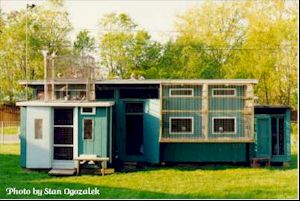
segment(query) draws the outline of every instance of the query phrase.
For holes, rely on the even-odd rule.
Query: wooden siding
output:
[[[0,122],[3,121],[12,121],[16,122],[20,121],[20,111],[19,107],[18,107],[11,105],[0,105]]]

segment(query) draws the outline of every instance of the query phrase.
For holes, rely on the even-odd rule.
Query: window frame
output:
[[[169,91],[169,97],[194,97],[194,88],[170,88]],[[190,90],[192,92],[191,95],[172,95],[172,91],[182,91],[185,90]]]
[[[94,127],[95,122],[93,118],[83,118],[82,123],[82,137],[83,141],[94,141],[94,134],[95,134],[94,130],[95,126]],[[85,132],[84,134],[84,127],[85,129],[84,122],[86,120],[92,120],[92,138],[90,139],[85,139],[84,136]]]
[[[212,134],[218,135],[222,134],[225,135],[229,134],[230,135],[235,135],[237,132],[237,119],[236,117],[222,116],[220,117],[212,117]],[[234,119],[234,132],[215,132],[214,127],[215,123],[214,120],[217,119]]]
[[[169,134],[172,135],[178,135],[182,134],[187,135],[194,135],[194,117],[177,117],[171,116],[173,117],[169,117]],[[191,122],[191,126],[192,130],[189,132],[173,132],[172,129],[172,120],[174,119],[189,119],[193,120]]]
[[[72,108],[64,107],[54,107],[53,110],[53,128],[52,145],[52,160],[54,161],[65,162],[69,162],[74,160],[75,155],[75,148],[76,150],[75,143],[75,139],[76,133],[75,135],[76,130],[75,125],[75,112],[73,107],[72,110],[72,124],[55,124],[55,110],[71,109]],[[71,144],[55,144],[54,135],[54,128],[57,128],[55,127],[60,128],[58,127],[67,128],[72,128],[73,136],[73,143]],[[73,149],[73,153],[72,158],[71,160],[67,159],[55,159],[55,148],[58,147],[69,147]]]
[[[37,140],[43,140],[43,119],[41,118],[35,118],[34,121],[34,139]],[[36,134],[37,128],[36,130],[37,126],[37,122],[41,122],[40,125],[41,123],[40,128],[40,132],[41,132],[38,138],[37,136],[37,132]]]
[[[212,91],[212,97],[236,97],[237,96],[237,92],[236,88],[213,88]],[[234,94],[232,95],[220,95],[214,94],[214,91],[218,91],[216,90],[221,90],[228,91],[233,90],[234,92]]]
[[[81,107],[80,111],[81,115],[95,115],[96,113],[96,107]],[[83,108],[92,108],[92,112],[85,112],[84,113]]]

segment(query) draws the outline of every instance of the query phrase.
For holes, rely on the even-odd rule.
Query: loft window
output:
[[[169,96],[172,97],[190,97],[194,96],[194,92],[193,88],[171,88],[169,91]]]
[[[94,123],[93,119],[84,119],[83,122],[83,128],[84,126],[83,130],[84,140],[92,140],[93,138],[93,129]]]
[[[212,126],[213,130],[213,134],[235,134],[236,132],[236,118],[234,117],[213,117],[212,119],[213,123]]]
[[[236,89],[234,88],[216,88],[212,89],[212,96],[214,97],[218,97],[222,96],[220,97],[236,96]]]
[[[114,99],[114,90],[112,89],[109,89],[105,90],[96,90],[96,99]]]
[[[92,115],[96,114],[96,112],[95,107],[82,107],[81,110],[81,114],[85,114]]]
[[[193,134],[194,130],[193,127],[193,117],[170,117],[169,127],[170,131],[169,129],[170,134]]]
[[[159,92],[158,89],[140,88],[142,89],[133,89],[129,88],[131,89],[120,89],[120,99],[156,99],[160,96],[158,96]]]
[[[34,138],[37,139],[42,139],[42,126],[43,120],[41,119],[35,119],[34,122]]]

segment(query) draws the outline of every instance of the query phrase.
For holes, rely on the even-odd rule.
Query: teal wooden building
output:
[[[121,80],[105,80],[97,78],[97,72],[93,67],[93,59],[89,57],[80,58],[68,57],[55,57],[47,56],[45,60],[45,80],[23,81],[19,83],[32,89],[32,100],[23,101],[16,104],[21,107],[21,166],[27,168],[75,168],[74,158],[83,155],[91,154],[109,158],[109,165],[114,166],[117,159],[122,162],[138,162],[156,164],[163,162],[248,162],[253,158],[264,157],[269,158],[271,162],[282,163],[290,160],[290,107],[255,105],[254,85],[258,84],[256,80]]]

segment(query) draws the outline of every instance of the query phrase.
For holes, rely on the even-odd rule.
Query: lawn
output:
[[[4,127],[3,130],[3,134],[10,135],[18,135],[19,133],[19,126],[11,126],[7,127]],[[1,130],[0,132],[2,132]]]
[[[46,172],[42,172],[25,170],[19,167],[19,145],[0,145],[0,198],[91,198],[99,199],[104,198],[297,198],[298,195],[297,184],[298,171],[297,166],[297,154],[293,153],[291,162],[289,166],[266,168],[255,168],[235,166],[226,166],[222,165],[197,168],[193,167],[174,167],[148,168],[141,171],[126,173],[116,173],[112,175],[101,176],[89,175],[66,177],[49,177]],[[6,195],[6,187],[14,187],[18,189],[29,189],[36,188],[43,189],[47,188],[56,189],[64,189],[68,188],[73,189],[98,188],[101,194],[95,196],[91,195],[85,196],[79,195],[71,197],[68,195],[45,195],[42,197],[35,195]]]

